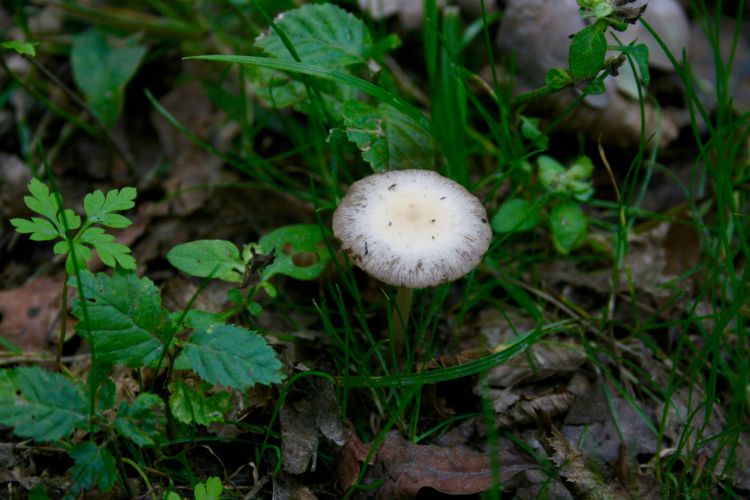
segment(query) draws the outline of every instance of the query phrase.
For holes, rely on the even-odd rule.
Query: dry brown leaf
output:
[[[375,494],[376,499],[412,499],[424,488],[429,488],[448,495],[463,495],[479,493],[490,488],[493,483],[493,472],[488,455],[462,447],[441,447],[433,445],[418,445],[404,439],[395,431],[391,431],[387,436],[374,458],[374,462],[366,471],[364,484],[372,484],[377,481],[383,481]],[[348,440],[339,457],[339,479],[344,490],[351,487],[359,474],[361,464],[366,457],[370,447],[361,442],[354,432],[350,431]],[[508,450],[500,450],[500,483],[507,486],[517,474],[539,467],[524,455]]]
[[[540,342],[529,348],[524,355],[517,356],[506,362],[489,370],[487,379],[490,386],[507,388],[518,384],[539,381],[557,375],[576,371],[586,360],[586,356],[581,351],[581,347],[571,343],[559,342],[555,343],[547,342]]]
[[[551,450],[551,460],[559,467],[558,474],[572,484],[574,492],[578,498],[594,500],[615,499],[626,499],[631,498],[621,488],[593,469],[597,466],[574,444],[568,441],[557,429],[553,428],[546,439],[547,444]]]
[[[607,400],[601,380],[585,397],[578,397],[566,417],[562,432],[567,439],[580,445],[585,452],[609,464],[613,464],[620,459],[620,447],[624,444],[629,455],[653,455],[657,448],[656,437],[639,413],[632,407],[628,401],[614,394],[611,395],[611,404]],[[624,439],[622,443],[620,436]]]
[[[0,291],[0,335],[19,346],[25,351],[43,351],[51,344],[52,340],[56,337],[60,319],[60,304],[63,276],[35,278],[19,288]],[[72,323],[70,323],[67,331],[72,331]]]
[[[340,416],[340,409],[336,400],[333,384],[328,380],[317,377],[308,377],[297,382],[290,391],[281,409],[280,416],[282,439],[282,459],[284,471],[294,474],[301,474],[309,470],[315,471],[318,443],[321,435],[341,446],[346,442],[345,432]]]
[[[518,396],[518,390],[490,391],[490,395],[493,399],[493,407],[497,413],[495,421],[498,428],[503,429],[537,422],[541,413],[551,417],[566,413],[577,397],[565,389],[561,389],[554,393],[537,395],[533,397],[522,395]]]

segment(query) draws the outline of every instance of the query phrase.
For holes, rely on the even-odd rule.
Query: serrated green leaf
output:
[[[563,254],[567,254],[582,242],[585,238],[588,226],[588,219],[577,203],[571,201],[561,203],[555,206],[550,213],[550,223],[551,227],[553,244],[558,251]]]
[[[176,381],[169,384],[170,399],[169,403],[172,413],[176,419],[186,424],[195,424],[207,426],[214,422],[223,422],[225,413],[232,408],[231,395],[227,392],[221,392],[208,396],[204,392],[192,388],[182,381]]]
[[[127,227],[131,225],[132,221],[126,217],[119,214],[105,214],[101,222],[102,225],[107,227],[114,228],[118,229]]]
[[[534,228],[538,222],[538,217],[534,205],[526,200],[519,198],[512,198],[505,201],[500,207],[492,219],[491,223],[493,230],[499,233],[506,233],[527,231]]]
[[[118,410],[118,415],[114,422],[114,426],[120,435],[131,440],[139,446],[152,446],[160,442],[165,435],[165,422],[164,401],[158,396],[151,393],[141,393],[132,403],[122,402]]]
[[[233,243],[225,240],[198,240],[174,246],[167,254],[167,260],[176,268],[190,275],[200,277],[209,277],[230,282],[242,282],[245,266],[238,249]]]
[[[261,336],[254,332],[232,325],[214,325],[207,329],[194,331],[179,358],[185,358],[194,371],[205,381],[239,389],[244,389],[257,383],[266,384],[279,382],[284,378],[280,372],[281,364],[274,351]]]
[[[35,366],[19,367],[14,370],[4,370],[0,372],[0,424],[13,427],[15,434],[42,442],[54,441],[69,436],[77,426],[84,424],[88,418],[87,411],[88,405],[82,389],[72,381],[59,374],[52,373]]]
[[[96,487],[102,492],[106,493],[113,487],[117,477],[117,471],[115,459],[106,447],[100,447],[92,442],[82,442],[77,445],[69,452],[75,463],[71,470],[71,492],[76,495],[84,491],[90,490]]]
[[[38,42],[28,42],[16,40],[6,41],[0,42],[0,48],[12,50],[21,55],[27,55],[33,57],[36,55],[35,46],[38,45]]]
[[[81,273],[83,293],[86,299],[91,331],[89,336],[85,330],[86,326],[84,321],[79,321],[75,328],[88,337],[93,344],[99,360],[137,366],[146,365],[160,358],[169,332],[169,323],[167,314],[161,305],[161,299],[159,291],[152,281],[147,278],[138,278],[134,272],[116,268],[111,277],[103,273],[94,275],[87,271]],[[73,303],[73,312],[78,319],[83,319],[83,305],[79,297]]]
[[[223,486],[220,479],[217,477],[209,477],[205,483],[198,483],[194,488],[194,494],[195,500],[218,500],[221,498],[221,494],[223,490]]]
[[[266,281],[276,274],[283,274],[301,280],[309,280],[317,278],[323,271],[331,256],[329,251],[325,244],[324,235],[319,226],[310,224],[301,224],[281,227],[263,236],[258,243],[264,253],[268,254],[275,250],[275,261],[264,269],[262,275],[262,281]]]
[[[605,21],[597,21],[597,22],[581,30],[574,35],[569,51],[568,61],[570,73],[573,79],[579,81],[593,79],[604,67],[605,58],[607,49],[607,43],[604,33],[606,29],[607,25]]]
[[[285,34],[302,62],[331,67],[342,67],[366,62],[372,45],[372,40],[368,29],[362,21],[339,7],[331,4],[319,4],[317,5],[305,5],[297,9],[286,11],[276,19],[276,24]],[[255,40],[257,46],[273,57],[281,59],[295,60],[275,31],[269,29]]]
[[[348,139],[356,144],[362,153],[363,159],[369,163],[375,172],[407,168],[426,169],[433,167],[435,159],[435,146],[432,137],[421,126],[408,116],[391,106],[381,103],[375,108],[357,101],[346,102],[344,109],[344,130]]]
[[[34,241],[47,241],[61,237],[57,229],[49,220],[36,217],[32,217],[30,220],[19,218],[10,219],[10,223],[15,227],[16,231],[22,234],[31,234],[30,239]]]
[[[73,76],[76,83],[83,93],[91,107],[103,122],[109,126],[114,125],[120,115],[124,98],[124,88],[135,73],[146,51],[145,47],[136,45],[133,38],[117,40],[109,39],[102,33],[96,30],[90,30],[74,36],[71,58]]]

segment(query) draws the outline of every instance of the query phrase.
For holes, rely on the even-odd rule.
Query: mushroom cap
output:
[[[353,183],[333,214],[333,233],[355,264],[372,276],[387,284],[410,288],[432,287],[460,278],[473,269],[482,259],[489,246],[492,233],[485,209],[477,198],[456,182],[430,170],[409,169],[376,173]]]

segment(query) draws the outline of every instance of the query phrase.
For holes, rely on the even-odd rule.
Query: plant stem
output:
[[[393,329],[394,352],[398,353],[402,351],[406,343],[406,337],[405,333],[408,323],[413,294],[413,289],[404,287],[398,287],[397,291],[395,313],[394,317],[395,321]]]
[[[63,345],[65,341],[66,333],[68,303],[67,305],[68,283],[68,277],[66,273],[63,285],[61,301],[61,317],[60,334],[57,345],[55,361],[55,372],[61,372],[61,362],[63,349]]]

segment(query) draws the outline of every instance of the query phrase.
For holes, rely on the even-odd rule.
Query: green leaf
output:
[[[194,494],[195,500],[218,500],[221,498],[221,494],[223,490],[223,486],[220,479],[217,477],[213,476],[208,478],[205,483],[198,483],[194,488]]]
[[[366,62],[372,45],[372,41],[369,31],[363,22],[351,14],[333,4],[319,4],[317,5],[305,5],[297,9],[287,11],[276,19],[276,26],[284,32],[302,62],[330,67],[342,67]],[[271,56],[280,59],[295,60],[275,31],[270,29],[256,39],[255,44]]]
[[[545,155],[541,155],[536,159],[539,167],[539,179],[542,186],[547,190],[551,192],[559,191],[563,176],[565,175],[566,171],[565,167],[552,157]]]
[[[544,150],[548,149],[549,143],[549,138],[538,127],[540,120],[539,118],[528,118],[524,116],[521,116],[521,132],[524,138],[529,139],[537,149]]]
[[[639,75],[644,86],[648,86],[650,82],[650,75],[648,63],[649,55],[648,45],[643,44],[637,44],[632,46],[628,46],[625,51],[634,59]]]
[[[569,50],[568,64],[571,75],[574,80],[592,80],[604,67],[605,58],[607,49],[607,43],[604,33],[608,24],[604,21],[597,21],[597,22],[583,29],[575,34]]]
[[[105,232],[103,228],[94,227],[89,229],[79,238],[79,242],[93,245],[102,261],[107,266],[114,268],[119,264],[123,269],[133,270],[137,267],[135,259],[130,255],[131,251],[127,246],[116,242],[114,236]]]
[[[72,476],[71,492],[76,495],[84,491],[90,490],[96,487],[103,493],[108,492],[114,485],[117,475],[116,463],[114,458],[105,446],[100,447],[92,442],[88,441],[77,444],[69,453],[75,463],[71,470]]]
[[[129,439],[139,446],[152,446],[158,443],[165,435],[164,401],[158,396],[148,392],[140,394],[131,404],[121,402],[114,425],[119,434]]]
[[[12,50],[21,55],[25,55],[33,57],[36,55],[35,46],[38,45],[38,42],[27,42],[15,40],[0,42],[0,49],[7,49]]]
[[[498,211],[492,219],[491,225],[494,230],[499,233],[507,233],[527,231],[534,228],[538,222],[538,217],[534,205],[526,200],[519,198],[512,198],[505,201],[500,207]]]
[[[28,185],[28,189],[32,196],[24,196],[24,203],[33,211],[45,217],[54,223],[58,222],[58,205],[54,195],[50,193],[49,188],[37,178],[32,178]],[[63,232],[62,228],[58,227],[58,231],[62,234]]]
[[[267,254],[274,250],[276,251],[276,257],[273,263],[266,267],[262,274],[262,281],[266,281],[275,274],[283,274],[301,280],[309,280],[317,278],[323,271],[331,256],[329,251],[325,244],[325,236],[318,225],[302,224],[281,227],[263,236],[258,242],[263,252]]]
[[[124,98],[124,88],[135,73],[146,51],[146,47],[135,45],[135,38],[119,39],[107,38],[104,34],[96,30],[90,30],[74,36],[71,58],[73,76],[76,83],[83,93],[91,107],[103,122],[109,126],[114,125],[120,115]]]
[[[176,419],[186,424],[195,424],[207,426],[214,422],[224,422],[224,416],[232,407],[231,395],[227,392],[221,392],[207,396],[203,391],[192,388],[182,381],[177,381],[169,384],[169,390],[170,394],[169,403],[172,413]]]
[[[46,241],[55,239],[61,236],[56,227],[48,220],[37,217],[33,217],[30,219],[14,218],[9,221],[16,229],[16,231],[22,234],[31,234],[30,239],[34,241]]]
[[[159,291],[152,281],[147,278],[138,278],[134,272],[117,268],[111,277],[101,272],[95,276],[87,271],[81,272],[82,292],[86,299],[91,331],[88,337],[93,344],[99,360],[125,364],[132,366],[143,366],[159,359],[162,353],[165,341],[169,333],[169,324],[166,312],[161,306],[161,299]],[[83,305],[79,297],[73,303],[73,312],[79,320],[83,320]],[[84,321],[79,321],[75,328],[86,335]]]
[[[545,84],[555,90],[559,90],[572,85],[574,83],[570,74],[568,71],[562,68],[552,68],[545,74]]]
[[[105,196],[102,191],[98,190],[86,195],[83,202],[88,222],[104,225],[105,227],[122,228],[129,226],[132,222],[127,218],[113,212],[128,210],[134,207],[134,201],[137,195],[137,190],[132,187],[125,187],[120,190],[116,189],[109,191]]]
[[[280,371],[281,365],[274,351],[261,336],[254,332],[232,325],[214,325],[206,329],[194,331],[179,358],[185,358],[194,371],[205,381],[239,389],[244,389],[257,383],[266,384],[279,382],[284,378]]]
[[[176,268],[190,275],[200,277],[209,277],[230,282],[241,282],[244,274],[245,264],[236,245],[226,240],[198,240],[174,246],[167,254],[167,260]]]
[[[365,93],[384,103],[392,106],[410,117],[431,134],[433,130],[431,122],[422,112],[398,96],[366,80],[361,79],[343,71],[323,66],[261,57],[229,55],[204,55],[185,58],[228,63],[233,63],[279,70],[294,73],[304,74],[336,82],[360,90]]]
[[[435,147],[431,136],[411,118],[389,105],[380,104],[375,108],[357,101],[346,102],[344,109],[344,129],[349,140],[355,143],[362,153],[364,160],[369,162],[374,172],[410,168],[423,169],[433,168],[435,157]]]
[[[577,203],[571,201],[557,204],[552,210],[550,214],[550,223],[551,227],[553,244],[558,251],[563,254],[567,254],[582,242],[585,238],[588,226],[588,219]]]
[[[0,371],[0,424],[14,427],[14,431],[17,435],[43,442],[53,441],[68,437],[76,427],[85,423],[88,418],[88,405],[82,389],[72,381],[61,375],[47,371],[35,366]]]

